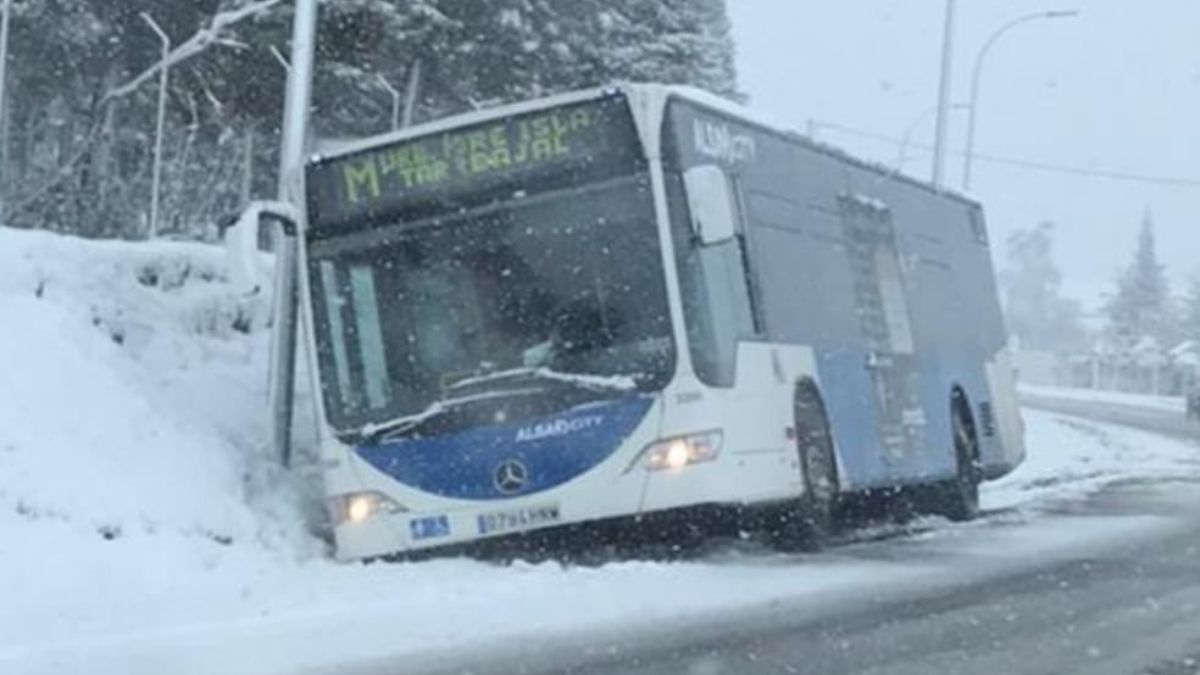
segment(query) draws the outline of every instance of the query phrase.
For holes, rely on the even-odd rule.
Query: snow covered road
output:
[[[1200,422],[1185,417],[1185,400],[1181,397],[1162,397],[1124,394],[1089,390],[1022,386],[1020,394],[1024,405],[1040,410],[1085,418],[1200,441]]]
[[[988,531],[849,547],[836,555],[852,566],[869,559],[884,570],[907,564],[928,572],[906,576],[881,574],[863,578],[857,587],[779,601],[767,607],[640,632],[630,631],[563,648],[465,664],[446,665],[436,673],[556,673],[633,675],[810,673],[815,674],[926,675],[930,673],[1004,673],[1008,675],[1129,675],[1136,674],[1193,675],[1200,670],[1200,509],[1196,484],[1175,484],[1176,490],[1147,490],[1145,485],[1113,488],[1086,503],[1020,528],[995,522]],[[413,672],[397,660],[388,665],[358,672],[379,674]]]

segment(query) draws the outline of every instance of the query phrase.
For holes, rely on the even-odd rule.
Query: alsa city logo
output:
[[[754,160],[756,153],[756,146],[754,138],[747,134],[734,133],[727,124],[707,120],[695,119],[693,127],[693,132],[696,151],[701,155],[730,164],[739,164]]]
[[[570,419],[559,419],[551,421],[538,423],[522,427],[516,432],[516,442],[529,442],[543,439],[568,435],[599,427],[603,422],[603,416],[594,415]]]

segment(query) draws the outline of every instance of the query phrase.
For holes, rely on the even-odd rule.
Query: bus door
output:
[[[889,463],[898,463],[915,457],[920,451],[924,435],[925,420],[918,395],[914,344],[902,264],[898,254],[891,212],[885,205],[862,197],[843,196],[839,200],[847,252],[854,286],[854,303],[866,352],[864,366],[870,374],[879,422],[880,441]]]

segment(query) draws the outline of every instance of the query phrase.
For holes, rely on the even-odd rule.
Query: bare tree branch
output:
[[[206,27],[200,29],[188,39],[173,49],[166,57],[124,84],[108,91],[101,100],[103,104],[132,93],[141,85],[155,76],[164,68],[172,67],[202,52],[214,43],[222,43],[225,39],[221,33],[231,26],[247,18],[260,14],[280,2],[280,0],[258,0],[240,8],[217,13]]]

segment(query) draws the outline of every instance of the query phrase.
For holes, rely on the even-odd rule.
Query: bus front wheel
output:
[[[774,532],[777,547],[784,550],[814,552],[824,548],[836,528],[836,504],[839,490],[833,438],[823,402],[815,387],[810,383],[801,383],[797,387],[794,399],[794,427],[796,447],[804,484],[804,494],[786,507]]]

